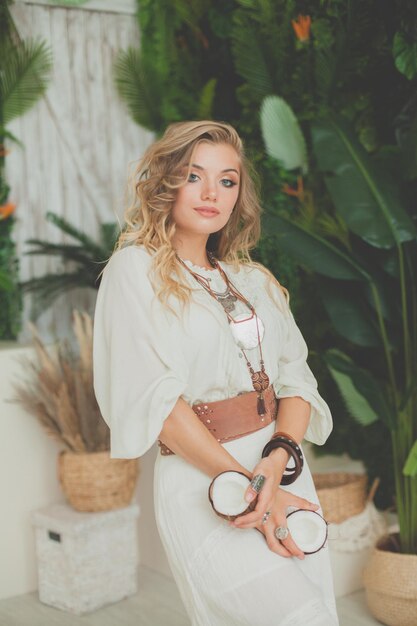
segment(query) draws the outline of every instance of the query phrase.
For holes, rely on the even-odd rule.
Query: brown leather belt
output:
[[[228,442],[257,431],[267,426],[276,419],[279,402],[276,398],[271,384],[264,393],[266,412],[262,417],[257,412],[257,402],[258,394],[254,391],[241,394],[224,400],[193,405],[192,408],[200,420],[220,443]],[[176,454],[166,446],[162,441],[158,440],[161,455]]]

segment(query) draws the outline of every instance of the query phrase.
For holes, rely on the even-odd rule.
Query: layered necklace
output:
[[[239,291],[231,281],[213,254],[208,250],[207,254],[212,267],[218,270],[226,285],[226,289],[223,293],[212,290],[209,279],[195,272],[177,255],[177,259],[194,278],[216,301],[220,303],[227,316],[233,337],[235,341],[242,351],[249,371],[253,387],[257,394],[257,411],[260,416],[264,416],[266,412],[264,397],[264,392],[269,386],[269,378],[265,371],[261,344],[264,333],[264,326],[261,319],[257,315],[254,307]],[[245,350],[250,349],[258,346],[260,359],[260,370],[255,371],[248,359]],[[250,315],[242,314],[232,317],[231,313],[235,308],[235,304],[238,300],[245,304],[250,311]]]

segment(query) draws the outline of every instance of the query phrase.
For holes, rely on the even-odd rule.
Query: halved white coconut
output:
[[[214,477],[209,487],[208,494],[209,500],[215,513],[224,519],[231,521],[254,510],[257,500],[256,496],[253,501],[249,503],[243,498],[250,483],[250,478],[241,472],[231,470],[227,470]]]
[[[296,544],[306,555],[315,553],[324,547],[327,539],[328,532],[326,520],[318,513],[314,511],[303,509],[296,509],[287,515],[287,526],[290,532],[292,538]]]

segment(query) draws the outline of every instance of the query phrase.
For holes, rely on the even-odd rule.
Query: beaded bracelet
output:
[[[297,443],[288,435],[286,433],[276,432],[265,446],[262,452],[262,458],[268,456],[273,449],[282,448],[294,459],[294,467],[286,467],[281,480],[281,485],[288,485],[293,483],[301,473],[304,463],[303,455],[301,450]]]

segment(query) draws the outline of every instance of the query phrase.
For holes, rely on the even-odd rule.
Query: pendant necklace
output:
[[[222,293],[212,290],[217,299],[223,307],[225,311],[229,313],[235,309],[235,303],[237,300],[236,296],[230,292],[229,287]]]
[[[269,386],[269,378],[265,370],[261,344],[264,333],[264,326],[261,319],[257,315],[254,307],[238,290],[230,280],[217,260],[211,252],[207,252],[210,263],[220,274],[226,285],[226,291],[218,293],[211,288],[209,279],[195,272],[177,255],[177,258],[183,266],[210,295],[221,304],[229,321],[230,328],[235,341],[244,355],[254,390],[258,393],[257,408],[258,414],[263,417],[266,412],[264,397],[264,392]],[[248,359],[245,350],[250,349],[258,346],[260,358],[260,370],[255,371]],[[234,303],[238,300],[246,305],[251,313],[249,317],[245,314],[240,314],[233,318],[229,313],[235,309]]]

